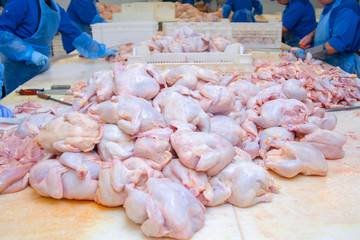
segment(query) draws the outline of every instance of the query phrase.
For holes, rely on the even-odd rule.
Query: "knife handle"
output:
[[[37,90],[33,89],[20,89],[18,93],[21,95],[35,95],[37,94]]]

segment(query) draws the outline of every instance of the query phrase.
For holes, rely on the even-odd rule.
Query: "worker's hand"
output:
[[[0,105],[0,117],[8,117],[10,118],[14,117],[13,112],[11,110],[4,106]]]
[[[108,58],[115,57],[117,52],[119,51],[115,49],[113,49],[107,48],[105,52],[104,57]]]
[[[46,65],[49,61],[48,57],[41,53],[36,51],[34,51],[31,57],[30,62],[35,65],[38,66],[42,66]]]
[[[295,55],[296,58],[301,58],[299,59],[305,60],[306,56],[306,52],[305,54],[304,50],[300,49],[298,49],[291,52]]]
[[[311,45],[312,37],[309,35],[307,35],[301,39],[299,43],[299,45],[305,48],[309,48]]]

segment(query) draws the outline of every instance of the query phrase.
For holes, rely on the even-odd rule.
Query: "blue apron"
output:
[[[338,53],[327,57],[324,61],[334,66],[338,66],[345,71],[349,73],[354,73],[356,69],[358,77],[360,77],[360,56],[355,53]],[[318,25],[316,31],[314,41],[314,46],[322,45],[330,39],[330,32],[329,19],[333,10],[341,4],[341,0],[335,0],[335,2],[331,9],[325,14],[321,13]]]
[[[232,22],[255,22],[255,18],[253,12],[245,8],[246,9],[239,9],[235,11],[232,18]]]
[[[39,0],[41,14],[38,28],[35,33],[31,37],[23,39],[23,41],[29,44],[37,51],[49,57],[51,56],[51,43],[55,35],[58,30],[60,23],[60,10],[58,6],[54,1],[55,0],[50,0],[53,7],[57,10],[54,10],[47,5],[44,0]],[[25,61],[16,61],[9,59],[2,55],[2,61],[5,66],[4,76],[5,86],[6,93],[8,94],[18,87],[20,85],[24,83],[40,73],[47,70],[50,66],[49,62],[45,65],[39,67],[33,64],[29,64]]]

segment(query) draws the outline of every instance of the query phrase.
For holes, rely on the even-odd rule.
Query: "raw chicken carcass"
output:
[[[160,89],[159,84],[165,85],[165,81],[159,73],[154,66],[150,65],[136,64],[127,65],[126,69],[123,72],[122,67],[118,71],[120,63],[115,63],[114,67],[115,77],[115,86],[114,91],[115,95],[131,95],[149,100],[155,97],[158,93]]]
[[[280,126],[294,125],[301,124],[305,122],[307,118],[307,110],[305,105],[301,102],[297,100],[293,99],[277,99],[265,103],[262,107],[260,116],[253,116],[250,120],[257,124],[260,128],[266,128]]]
[[[247,134],[240,126],[236,121],[231,118],[227,116],[219,115],[217,115],[211,118],[210,117],[211,123],[211,132],[215,133],[223,137],[229,141],[234,146],[247,139]]]
[[[205,217],[205,207],[184,187],[167,179],[162,179],[150,178],[146,184],[146,188],[149,194],[146,203],[146,211],[149,218],[142,224],[141,229],[144,234],[149,237],[169,237],[179,239],[190,239],[194,233],[200,229],[204,225]]]
[[[168,178],[173,181],[181,184],[192,192],[193,195],[197,197],[201,194],[202,199],[206,202],[211,202],[213,199],[214,193],[212,188],[209,183],[208,178],[205,172],[200,172],[187,168],[181,164],[179,160],[175,158],[170,161],[168,165],[166,165],[162,171],[164,177]]]
[[[248,207],[263,202],[270,202],[272,198],[271,193],[267,192],[272,192],[277,193],[279,187],[274,184],[274,180],[266,170],[251,161],[242,160],[231,163],[217,175],[210,179],[210,183],[214,190],[214,200],[209,203],[203,203],[207,206],[214,206],[222,204],[226,201],[238,207]]]
[[[235,154],[234,148],[230,142],[224,138],[214,133],[198,132],[194,132],[183,130],[179,130],[171,135],[171,144],[178,156],[181,163],[188,168],[198,171],[206,171],[209,176],[213,176],[220,172],[220,171],[232,161]]]
[[[205,85],[201,87],[199,91],[201,95],[200,104],[201,108],[206,112],[212,113],[215,114],[221,114],[226,115],[234,111],[235,106],[235,98],[232,92],[225,87],[224,86],[212,85]]]
[[[190,96],[191,92],[189,89],[179,85],[163,90],[154,98],[153,103],[154,108],[163,114],[165,121],[169,124],[170,122],[175,120],[192,124],[197,127],[202,131],[210,131],[210,120],[208,116],[201,108],[197,102]]]
[[[162,128],[166,126],[162,115],[152,107],[150,103],[143,99],[130,95],[123,95],[121,96],[113,97],[111,101],[107,101],[93,106],[89,108],[88,114],[97,120],[103,121],[105,123],[113,124],[117,124],[119,128],[128,134],[133,135],[140,132],[143,132],[158,128]]]
[[[92,75],[89,79],[84,93],[80,95],[79,91],[74,93],[74,97],[77,97],[82,96],[81,100],[77,103],[80,107],[84,107],[93,96],[96,96],[96,101],[98,102],[102,102],[110,99],[114,94],[113,90],[114,88],[114,75],[112,71],[108,70],[103,70],[93,73]]]
[[[95,144],[99,143],[103,133],[103,126],[98,124],[97,122],[87,115],[76,112],[71,112],[63,115],[63,116],[56,118],[44,125],[39,134],[35,137],[35,141],[43,148],[47,151],[52,153],[67,152],[86,152],[90,151],[94,148]]]
[[[325,176],[328,170],[328,166],[323,154],[308,143],[302,142],[296,142],[294,141],[283,144],[285,145],[279,150],[273,150],[269,151],[265,159],[265,166],[280,175],[284,177],[290,178],[295,176],[300,173],[307,175],[316,175]]]
[[[316,149],[323,153],[324,157],[327,159],[336,159],[343,158],[345,154],[344,150],[342,148],[346,141],[346,136],[335,131],[325,130],[320,129],[318,130],[313,132],[305,136],[301,141],[306,142],[313,146]]]
[[[135,143],[134,150],[134,155],[141,158],[148,159],[151,167],[160,171],[172,158],[170,140],[170,135],[174,132],[169,128],[163,128],[161,129],[157,129],[138,134],[138,137]]]
[[[115,159],[111,162],[107,162],[102,168],[100,172],[99,179],[99,186],[96,192],[95,201],[99,204],[110,207],[121,206],[124,202],[126,198],[127,194],[125,187],[132,184],[136,186],[139,189],[143,189],[148,178],[155,177],[163,177],[162,173],[155,170],[150,167],[144,159],[133,157],[131,157],[122,162],[119,160]]]
[[[192,90],[196,89],[196,88],[198,84],[198,80],[196,75],[193,69],[188,66],[183,65],[185,66],[181,66],[169,71],[166,75],[165,78],[166,81],[169,86],[177,85],[181,85],[188,88]]]
[[[239,80],[232,82],[226,87],[231,91],[232,91],[236,98],[240,100],[242,104],[246,104],[248,100],[252,97],[256,96],[260,89],[258,86],[248,81],[242,80]]]
[[[98,151],[103,161],[109,161],[115,158],[120,159],[125,159],[133,155],[134,155],[134,146],[135,142],[130,138],[132,137],[120,129],[117,125],[111,124],[104,124],[104,131],[103,136],[98,145],[97,144]]]
[[[15,129],[14,135],[20,138],[25,138],[26,136],[33,137],[34,137],[39,134],[41,127],[43,126],[54,118],[54,115],[49,113],[40,113],[32,115],[31,115],[23,120],[19,125],[16,130]]]
[[[273,128],[268,128],[263,130],[260,134],[260,156],[264,157],[269,149],[272,147],[279,149],[280,148],[287,142],[294,141],[295,136],[293,132],[289,132],[287,129],[280,127],[271,127]]]

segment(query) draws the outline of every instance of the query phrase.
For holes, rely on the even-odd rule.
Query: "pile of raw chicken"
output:
[[[141,42],[139,46],[147,46],[152,53],[178,53],[203,52],[224,52],[227,46],[237,41],[235,39],[229,38],[223,35],[218,35],[202,34],[195,31],[191,28],[184,26],[165,36],[157,35],[159,36],[154,36],[149,40]],[[132,43],[127,43],[117,48],[118,51],[114,59],[110,61],[126,63],[128,56],[132,54],[133,49],[136,45]]]
[[[248,207],[263,202],[270,202],[273,194],[280,190],[267,170],[271,170],[283,177],[291,178],[299,174],[325,176],[328,170],[326,159],[338,159],[344,156],[343,146],[346,140],[345,136],[333,130],[338,122],[334,114],[326,114],[322,106],[329,107],[352,103],[355,98],[359,99],[359,87],[354,75],[347,74],[338,68],[325,69],[309,56],[306,61],[285,61],[281,63],[258,62],[252,78],[247,80],[238,79],[239,72],[221,80],[217,72],[187,65],[159,72],[152,65],[115,63],[113,69],[96,72],[89,78],[84,92],[75,92],[73,106],[54,109],[36,108],[24,119],[11,136],[5,136],[1,142],[0,194],[15,192],[25,188],[29,182],[32,188],[41,196],[61,199],[92,200],[101,205],[111,207],[123,206],[128,217],[137,224],[141,224],[141,230],[146,236],[188,239],[204,225],[206,207],[229,203],[239,207]]]
[[[117,5],[113,5],[106,3],[101,3],[97,2],[96,5],[99,10],[101,17],[108,21],[112,20],[113,18],[112,14],[115,13],[121,12],[121,7]]]
[[[175,2],[175,18],[179,18],[184,20],[182,21],[197,22],[217,22],[221,21],[222,17],[222,8],[217,11],[212,13],[208,13],[202,12],[191,4],[182,4],[178,2]]]

